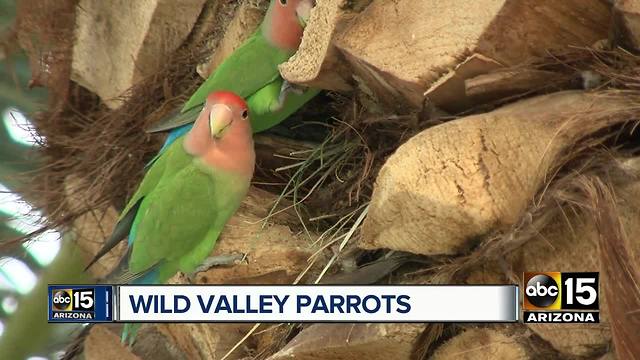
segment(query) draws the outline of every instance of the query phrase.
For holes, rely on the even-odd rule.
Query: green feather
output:
[[[156,123],[146,128],[145,131],[148,133],[154,133],[168,131],[175,128],[195,122],[202,109],[199,107],[195,107],[184,112],[174,112],[167,116],[161,119]]]
[[[278,101],[282,84],[282,79],[280,78],[259,90],[246,100],[251,112],[250,120],[252,125],[253,132],[256,133],[266,130],[278,124],[290,116],[307,102],[317,95],[321,90],[311,88],[307,89],[301,94],[292,93],[288,94],[281,109],[272,112]],[[152,127],[146,130],[151,133],[166,131],[188,124],[192,123],[197,119],[201,109],[198,107],[186,111],[186,112],[171,116],[159,122]],[[156,159],[155,158],[149,163],[153,163]]]
[[[121,214],[119,222],[128,226],[130,240],[128,262],[122,269],[118,266],[117,283],[132,281],[154,270],[154,282],[164,283],[179,271],[191,273],[209,256],[226,223],[239,207],[249,188],[250,177],[210,167],[204,164],[201,159],[189,155],[183,148],[184,136],[174,142],[160,155],[149,169],[140,185]],[[122,335],[122,341],[132,344],[140,324],[125,324]],[[134,215],[132,224],[130,218]]]
[[[260,27],[245,43],[233,52],[195,92],[183,107],[182,112],[201,106],[211,92],[221,90],[232,91],[243,98],[247,98],[266,85],[280,78],[278,65],[285,62],[292,56],[294,52],[277,48],[268,42],[264,36]]]
[[[216,69],[188,100],[178,114],[172,114],[146,130],[151,133],[170,130],[191,123],[195,121],[208,95],[212,92],[221,90],[232,91],[246,99],[250,109],[252,125],[254,133],[269,129],[284,120],[321,91],[317,89],[309,89],[302,94],[289,94],[282,108],[277,111],[273,111],[278,101],[283,80],[277,66],[287,61],[295,52],[281,49],[269,43],[262,31],[264,24],[246,41],[237,49],[220,65]]]
[[[210,168],[203,164],[200,159],[192,157],[183,150],[184,137],[175,141],[151,168],[126,209],[131,209],[137,200],[142,199],[132,227],[132,249],[128,267],[130,273],[139,274],[157,267],[159,283],[165,282],[178,271],[189,273],[194,271],[211,252],[220,233],[228,220],[240,205],[249,187],[250,179],[245,176]]]

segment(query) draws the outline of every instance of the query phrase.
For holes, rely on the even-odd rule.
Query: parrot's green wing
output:
[[[194,107],[184,112],[173,113],[158,121],[157,123],[150,126],[144,130],[148,133],[154,133],[167,131],[185,125],[195,122],[202,109],[201,107]]]
[[[85,270],[87,269],[112,249],[129,234],[143,199],[156,188],[164,176],[169,176],[192,163],[193,158],[184,151],[182,147],[182,141],[175,142],[164,152],[156,157],[153,163],[149,168],[137,190],[131,198],[121,213],[117,223],[111,235],[105,242],[103,246],[86,267]]]
[[[88,269],[127,237],[134,221],[137,210],[140,204],[140,200],[123,216],[121,216],[120,220],[117,222],[109,238],[106,239],[103,245],[89,263],[85,266],[84,271]]]
[[[242,98],[246,98],[273,81],[280,77],[278,65],[285,62],[292,56],[293,52],[280,49],[270,44],[264,36],[260,27],[246,42],[232,53],[195,92],[183,107],[182,113],[204,104],[206,98],[211,92],[220,90],[233,91]]]
[[[193,157],[186,153],[183,148],[182,141],[176,141],[164,152],[156,159],[146,173],[138,188],[127,204],[125,208],[121,213],[119,221],[123,219],[132,209],[138,202],[155,189],[164,177],[170,176],[192,163]]]
[[[237,175],[228,174],[221,170],[213,171],[198,163],[195,159],[192,164],[181,169],[175,174],[163,177],[151,193],[147,194],[142,201],[133,228],[132,252],[129,261],[129,273],[140,273],[159,265],[158,282],[164,282],[177,271],[192,272],[210,253],[222,229],[230,217],[238,208],[248,189],[250,179],[242,179]],[[182,138],[176,141],[182,149]]]

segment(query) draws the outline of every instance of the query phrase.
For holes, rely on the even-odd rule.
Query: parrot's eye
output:
[[[241,115],[243,119],[247,119],[248,115],[248,110],[245,109],[242,113]]]
[[[279,0],[279,1],[282,6],[286,6],[287,4],[287,0]]]

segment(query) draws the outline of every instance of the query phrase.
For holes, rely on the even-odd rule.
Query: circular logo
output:
[[[55,310],[64,311],[69,309],[71,302],[71,295],[65,290],[56,290],[53,294],[52,300],[53,302],[53,307]]]
[[[527,283],[525,293],[529,302],[534,306],[542,308],[552,305],[556,300],[559,294],[559,290],[558,285],[552,277],[544,274],[540,274],[532,277]]]

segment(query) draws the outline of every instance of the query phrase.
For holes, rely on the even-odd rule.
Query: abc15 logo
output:
[[[52,289],[52,307],[53,311],[94,311],[95,301],[95,296],[94,289]]]
[[[524,310],[599,310],[599,273],[595,272],[526,272],[524,275]]]

